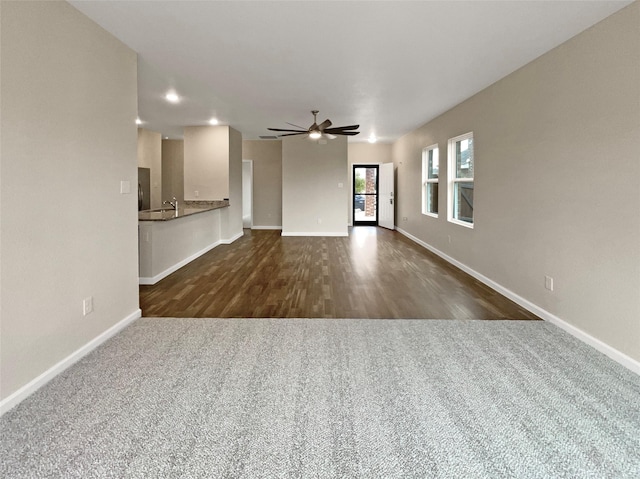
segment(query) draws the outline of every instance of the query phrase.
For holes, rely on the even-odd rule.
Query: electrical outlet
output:
[[[450,245],[451,241],[451,237],[449,234],[447,238],[448,238],[448,242]]]
[[[199,191],[197,190],[195,190],[194,193],[195,198],[198,198],[199,196]]]
[[[83,315],[86,316],[92,312],[93,310],[93,299],[91,295],[83,300]]]
[[[403,222],[404,221],[407,221],[408,219],[408,217],[402,217]]]
[[[553,291],[554,289],[554,282],[553,278],[549,276],[545,276],[545,288],[550,291]]]
[[[317,221],[318,224],[322,224],[322,219],[320,218],[318,218]]]

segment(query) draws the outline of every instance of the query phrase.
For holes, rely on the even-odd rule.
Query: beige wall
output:
[[[138,128],[137,157],[138,155],[138,167],[146,168],[150,168],[150,185],[151,189],[150,196],[150,208],[161,208],[163,199],[162,186],[162,174],[161,135],[162,134],[141,128]]]
[[[317,235],[346,236],[348,231],[347,207],[348,203],[347,164],[347,137],[340,137],[323,144],[303,138],[289,137],[282,140],[282,167],[283,175],[282,200],[283,204],[282,221],[282,235]]]
[[[223,209],[220,214],[221,226],[221,242],[232,241],[242,235],[242,137],[240,132],[228,126],[193,126],[184,128],[184,200],[219,200],[228,198],[230,203],[229,207]],[[197,197],[194,191],[198,191]]]
[[[253,201],[254,205],[253,214],[253,226],[259,228],[282,228],[282,141],[266,140],[243,140],[243,158],[253,160]],[[348,199],[347,212],[350,225],[352,213],[351,177],[352,173],[351,168],[352,164],[365,163],[378,164],[392,162],[392,144],[388,143],[348,143],[348,164],[346,188]]]
[[[1,2],[1,129],[2,133],[1,182],[1,295],[0,348],[1,352],[0,393],[4,400],[119,322],[138,314],[137,257],[137,195],[136,126],[134,122],[137,115],[136,54],[65,2]],[[83,318],[82,300],[93,295],[94,312]],[[129,181],[132,194],[120,194],[121,181]]]
[[[243,140],[243,159],[253,160],[253,226],[259,228],[282,228],[282,141],[274,140]]]
[[[229,197],[229,126],[191,126],[184,128],[184,192],[185,200],[220,200]]]
[[[181,203],[184,201],[184,140],[162,140],[162,196],[164,200],[169,200],[174,197]]]
[[[636,2],[500,81],[396,142],[392,149],[398,177],[398,225],[402,229],[565,322],[633,359],[640,361],[640,217],[637,210],[640,203],[640,107],[640,43],[639,39],[640,3]],[[421,215],[421,148],[438,143],[442,161],[446,159],[447,139],[473,130],[475,137],[475,228],[469,229],[446,222],[446,172],[441,173],[440,216],[436,219]],[[555,278],[554,292],[545,289],[545,274]]]
[[[228,174],[229,202],[230,206],[221,210],[221,237],[223,242],[229,242],[234,240],[243,235],[242,212],[242,138],[241,133],[231,127],[226,127],[228,130]]]
[[[349,225],[353,225],[353,165],[360,164],[382,164],[392,162],[393,156],[392,143],[349,143],[348,146],[348,197],[348,217]]]
[[[392,143],[350,143],[348,146],[348,159],[349,165],[358,164],[380,164],[392,162]]]

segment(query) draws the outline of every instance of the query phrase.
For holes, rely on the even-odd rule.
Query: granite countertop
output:
[[[170,206],[163,208],[139,211],[139,221],[166,221],[188,216],[229,206],[229,200],[215,200],[213,201],[187,201],[180,203],[177,211]]]

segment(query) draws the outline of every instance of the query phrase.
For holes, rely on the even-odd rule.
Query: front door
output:
[[[354,226],[364,225],[377,226],[378,222],[378,165],[354,165],[353,170],[353,222]]]

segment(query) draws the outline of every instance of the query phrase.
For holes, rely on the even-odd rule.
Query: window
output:
[[[473,133],[471,132],[448,140],[448,220],[454,223],[473,228],[474,220],[473,221],[474,172],[474,156]]]
[[[422,194],[422,213],[426,215],[438,217],[438,199],[439,165],[439,149],[437,145],[433,145],[423,149],[422,160],[422,177],[423,181]]]

